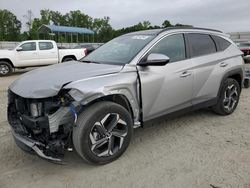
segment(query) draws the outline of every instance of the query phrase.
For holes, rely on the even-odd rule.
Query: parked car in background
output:
[[[250,69],[248,68],[246,68],[245,71],[245,75],[244,86],[245,88],[249,88],[250,86]]]
[[[19,68],[23,68],[41,66],[50,65],[73,60],[78,60],[82,58],[86,55],[85,49],[59,49],[55,41],[49,40],[33,40],[31,41],[26,41],[22,42],[15,48],[11,50],[0,50],[0,76],[5,76],[10,74],[14,69]]]
[[[241,43],[237,43],[237,45],[244,54],[244,57],[243,57],[246,63],[250,63],[250,42],[243,42]]]
[[[74,49],[80,49],[81,48],[86,49],[86,55],[89,54],[99,47],[100,47],[100,44],[80,44],[76,46],[75,45]]]
[[[8,95],[8,120],[11,126],[12,133],[17,145],[26,152],[33,152],[45,159],[60,162],[65,151],[75,149],[80,156],[87,161],[98,164],[103,164],[113,161],[123,154],[129,145],[134,128],[142,127],[156,119],[167,117],[190,111],[209,107],[219,115],[231,115],[235,110],[239,101],[245,73],[242,53],[226,35],[219,31],[199,28],[182,27],[141,31],[120,36],[108,42],[78,62],[69,62],[34,70],[22,76],[10,85]]]

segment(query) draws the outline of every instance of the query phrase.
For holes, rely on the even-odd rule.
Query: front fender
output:
[[[125,97],[129,103],[133,112],[134,118],[137,122],[139,119],[139,107],[138,94],[137,90],[138,86],[137,73],[135,72],[119,72],[121,73],[100,76],[81,80],[71,83],[65,86],[64,89],[70,89],[69,93],[78,103],[82,105],[86,105],[98,99],[106,96],[117,95],[121,95]]]

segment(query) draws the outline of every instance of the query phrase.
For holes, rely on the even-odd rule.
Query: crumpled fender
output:
[[[135,121],[139,120],[139,108],[138,99],[137,86],[138,88],[137,72],[120,72],[118,73],[112,74],[99,76],[91,78],[88,78],[69,83],[68,85],[64,86],[64,89],[70,89],[69,94],[78,102],[82,105],[85,105],[97,99],[102,97],[116,94],[125,96],[127,100],[128,100],[133,111]]]

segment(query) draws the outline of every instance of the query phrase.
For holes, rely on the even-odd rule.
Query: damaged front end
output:
[[[8,120],[10,124],[12,129],[12,133],[16,141],[23,144],[27,147],[32,149],[37,155],[45,159],[50,160],[57,162],[60,162],[66,150],[72,148],[72,143],[71,135],[75,119],[76,121],[76,113],[77,109],[75,109],[76,103],[66,91],[61,92],[56,96],[47,98],[37,99],[28,99],[17,95],[10,90],[9,89],[8,96]]]

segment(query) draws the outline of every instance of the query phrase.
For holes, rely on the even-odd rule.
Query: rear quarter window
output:
[[[192,57],[196,57],[206,55],[211,54],[216,52],[216,47],[214,42],[210,35],[206,34],[190,33],[191,34],[187,34],[187,36],[189,43],[191,55]]]
[[[223,51],[227,49],[231,44],[230,42],[225,39],[221,37],[212,35],[211,37],[212,37],[215,42],[217,47],[217,51]]]

